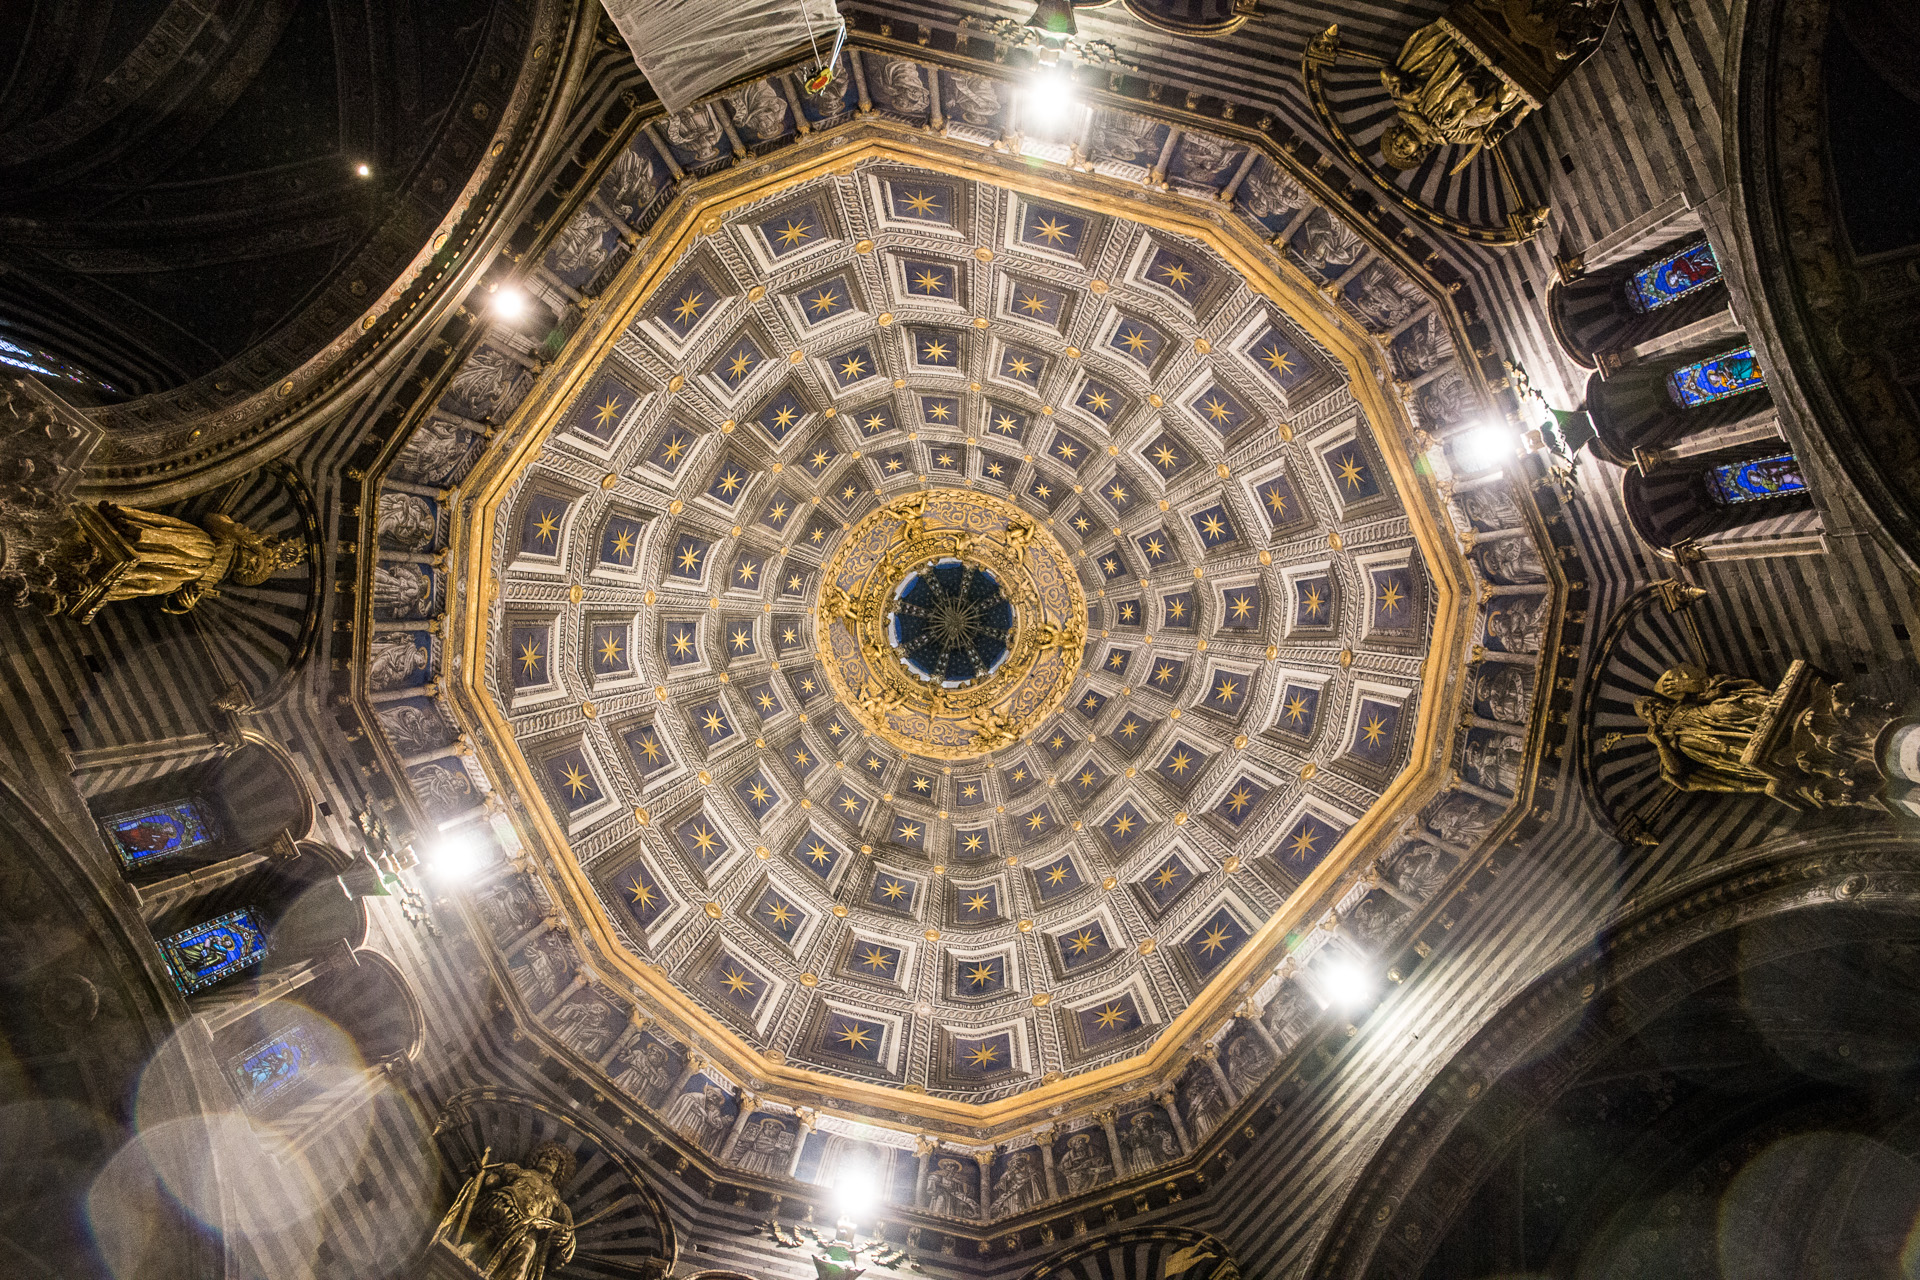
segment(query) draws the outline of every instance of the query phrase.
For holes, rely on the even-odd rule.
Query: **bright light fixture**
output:
[[[1056,132],[1070,124],[1073,111],[1078,106],[1071,77],[1064,68],[1056,67],[1040,71],[1027,83],[1022,110],[1022,121],[1029,128],[1042,132]]]
[[[517,288],[508,287],[499,289],[494,293],[492,304],[495,314],[503,319],[514,320],[524,315],[527,308],[527,297]]]
[[[371,176],[371,168],[369,164],[363,162],[355,165],[355,172],[358,177],[366,178]]]
[[[873,1171],[866,1168],[851,1168],[841,1172],[835,1187],[835,1203],[840,1217],[856,1221],[870,1215],[879,1207],[880,1189]]]
[[[1327,994],[1334,1003],[1346,1009],[1354,1009],[1364,1004],[1375,992],[1374,978],[1356,961],[1343,957],[1318,967],[1317,973]]]
[[[1477,473],[1503,465],[1514,457],[1519,445],[1519,434],[1506,426],[1493,423],[1483,423],[1464,432],[1451,441],[1450,450],[1454,466],[1462,472]]]
[[[485,856],[481,842],[470,832],[456,832],[441,836],[434,846],[428,859],[428,867],[436,879],[451,882],[462,882],[472,879],[484,866]]]

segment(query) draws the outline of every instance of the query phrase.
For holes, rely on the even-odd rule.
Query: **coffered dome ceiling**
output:
[[[496,834],[510,862],[480,895],[504,982],[556,1047],[714,1154],[739,1153],[724,1116],[756,1105],[766,1126],[855,1124],[862,1142],[933,1132],[963,1143],[1157,1094],[1197,1139],[1308,1007],[1286,976],[1325,948],[1333,907],[1362,955],[1434,891],[1514,796],[1552,591],[1521,506],[1501,488],[1444,504],[1405,406],[1442,428],[1469,402],[1436,306],[1376,255],[1324,249],[1358,239],[1267,160],[1224,161],[1265,192],[1256,211],[1302,237],[1297,263],[1216,199],[1150,192],[1126,163],[1035,166],[882,119],[828,119],[784,161],[724,167],[697,108],[643,134],[545,257],[546,280],[605,289],[550,370],[506,327],[476,350],[393,464],[379,501],[364,687],[427,820]],[[1481,565],[1477,598],[1454,519],[1517,551]],[[1496,655],[1485,707],[1461,702],[1475,637]],[[602,264],[626,226],[653,226],[619,271]],[[864,58],[866,84],[904,79],[903,63]],[[668,200],[659,162],[702,169]],[[1151,133],[1151,122],[1101,120],[1094,136]]]
[[[1420,734],[1423,663],[1436,625],[1459,625],[1401,498],[1405,448],[1380,443],[1373,412],[1355,397],[1328,313],[1264,296],[1204,239],[1107,202],[1020,188],[880,152],[737,200],[654,267],[623,328],[604,330],[553,404],[551,436],[497,500],[490,531],[499,594],[479,652],[498,736],[564,841],[551,850],[604,926],[603,944],[668,975],[678,998],[758,1052],[818,1071],[980,1103],[1140,1054],[1246,954],[1273,946],[1302,885],[1343,865]]]

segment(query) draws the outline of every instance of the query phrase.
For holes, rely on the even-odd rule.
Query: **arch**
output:
[[[1063,1280],[1158,1280],[1162,1276],[1179,1275],[1188,1280],[1238,1280],[1240,1272],[1231,1252],[1219,1239],[1202,1232],[1176,1227],[1138,1228],[1098,1237],[1059,1252],[1025,1274],[1022,1280],[1040,1280],[1044,1277],[1059,1277]]]
[[[1689,441],[1706,442],[1770,422],[1774,411],[1772,392],[1766,387],[1688,409],[1675,404],[1668,392],[1668,373],[1687,362],[1723,351],[1738,340],[1724,339],[1708,348],[1693,348],[1645,365],[1638,365],[1607,376],[1595,375],[1587,381],[1586,408],[1596,433],[1596,451],[1619,466],[1631,466],[1645,453],[1677,446]]]
[[[1394,1128],[1342,1207],[1310,1274],[1346,1277],[1418,1276],[1448,1228],[1515,1139],[1600,1055],[1700,990],[1758,965],[1828,944],[1841,926],[1864,937],[1896,918],[1905,933],[1920,933],[1920,869],[1913,866],[1911,842],[1889,834],[1856,832],[1811,840],[1789,839],[1706,868],[1664,893],[1624,909],[1602,934],[1607,944],[1577,954],[1525,988],[1442,1069]]]
[[[1777,441],[1771,446],[1752,444],[1714,451],[1665,464],[1624,472],[1621,482],[1623,503],[1635,532],[1650,546],[1670,557],[1703,558],[1738,550],[1743,554],[1766,554],[1767,544],[1803,539],[1820,532],[1822,525],[1810,492],[1804,489],[1760,502],[1727,502],[1715,494],[1712,482],[1714,469],[1782,454],[1782,445]]]
[[[1729,309],[1730,299],[1724,276],[1716,278],[1656,309],[1636,311],[1628,299],[1630,281],[1638,273],[1696,245],[1710,245],[1703,232],[1695,231],[1621,263],[1549,287],[1546,302],[1548,320],[1556,339],[1570,358],[1587,369],[1617,369],[1631,349],[1706,320]]]

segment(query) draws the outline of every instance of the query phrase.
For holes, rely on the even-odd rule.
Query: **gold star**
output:
[[[1128,1016],[1126,1011],[1115,1004],[1110,1004],[1101,1009],[1096,1016],[1096,1021],[1101,1029],[1111,1029],[1124,1024]]]
[[[1302,609],[1311,618],[1319,618],[1325,603],[1318,584],[1307,586],[1302,601]]]
[[[1351,453],[1343,456],[1339,469],[1339,478],[1351,489],[1357,489],[1361,485],[1363,478],[1363,466]]]
[[[886,951],[876,946],[869,946],[861,957],[861,963],[874,970],[879,971],[890,967],[893,961],[893,956]]]
[[[1084,929],[1069,939],[1069,948],[1074,955],[1082,955],[1096,947],[1098,943],[1093,934],[1091,929]]]
[[[912,281],[913,287],[925,292],[937,294],[943,290],[945,285],[945,278],[932,269],[923,269]]]
[[[844,730],[840,724],[836,723],[829,726],[829,732],[831,736],[837,737],[842,736]]]
[[[1026,294],[1020,300],[1020,306],[1030,314],[1035,315],[1043,314],[1049,307],[1046,300],[1035,294]]]
[[[1284,714],[1289,722],[1298,725],[1305,721],[1308,712],[1307,699],[1304,693],[1296,693],[1288,701],[1285,707]]]
[[[1048,499],[1051,495],[1051,487],[1043,483],[1037,483],[1034,488],[1035,496],[1043,500]]]
[[[789,627],[782,630],[782,639],[784,643],[791,644],[797,642],[797,629]]]
[[[1117,670],[1124,666],[1126,655],[1119,653],[1115,653],[1110,657],[1109,666]]]
[[[518,658],[525,674],[531,676],[537,668],[543,656],[540,646],[536,640],[530,639],[524,642]]]
[[[776,899],[768,908],[766,913],[774,922],[777,928],[783,929],[794,920],[794,912],[785,904]]]
[[[751,995],[753,990],[752,983],[745,975],[734,969],[729,968],[723,976],[723,980],[730,993],[737,995]]]
[[[617,396],[610,395],[606,401],[597,407],[594,417],[598,426],[605,427],[613,420],[617,418],[623,407]]]
[[[1050,244],[1058,244],[1071,238],[1071,234],[1066,223],[1045,217],[1032,228],[1032,232],[1039,235]]]
[[[817,450],[810,459],[810,464],[817,470],[826,466],[830,460],[830,456],[826,450]]]
[[[1210,515],[1204,518],[1202,525],[1203,531],[1210,539],[1216,540],[1225,533],[1225,525],[1221,517]]]
[[[898,839],[911,841],[918,838],[920,834],[920,826],[910,823],[903,823],[897,835]]]
[[[945,421],[950,416],[951,410],[950,406],[944,401],[935,401],[927,407],[927,416],[936,421]]]
[[[1121,604],[1119,612],[1121,620],[1128,622],[1133,621],[1135,606],[1130,602],[1126,602]]]
[[[1106,392],[1091,390],[1085,393],[1084,406],[1098,415],[1103,415],[1111,408],[1112,402]]]
[[[1102,562],[1102,568],[1109,574],[1117,573],[1119,566],[1117,561],[1114,557],[1108,556]]]
[[[1186,610],[1185,600],[1175,598],[1168,604],[1168,613],[1170,617],[1176,620],[1184,617]]]
[[[788,590],[795,592],[799,591],[803,584],[803,578],[798,574],[794,574],[789,576],[788,585]]]
[[[751,369],[753,362],[751,356],[742,351],[736,353],[728,365],[727,372],[729,378],[737,380]]]
[[[1064,864],[1051,868],[1047,873],[1047,880],[1050,885],[1057,886],[1063,883],[1068,873],[1068,869]]]
[[[790,217],[785,226],[777,233],[784,247],[791,247],[805,240],[811,235],[812,227],[804,221],[796,221]]]
[[[1250,789],[1244,784],[1231,794],[1228,800],[1228,804],[1233,813],[1239,814],[1252,803],[1252,797]]]
[[[782,501],[777,501],[768,510],[766,518],[776,524],[783,522],[789,512]]]
[[[1157,666],[1155,678],[1156,682],[1164,684],[1170,681],[1174,674],[1174,666],[1170,663],[1163,663]]]
[[[1095,783],[1097,775],[1090,770],[1083,772],[1079,780],[1083,788],[1090,787]]]
[[[801,684],[801,688],[804,693],[811,694],[814,690],[816,686],[811,678],[803,678]]]
[[[551,540],[557,533],[557,513],[552,510],[544,510],[539,513],[539,518],[536,524],[536,532],[540,541],[545,542]]]
[[[843,379],[850,380],[858,377],[866,371],[865,361],[856,355],[848,358],[839,369]]]
[[[762,782],[755,781],[749,789],[748,796],[752,803],[764,806],[771,798],[771,794]]]
[[[1121,335],[1121,342],[1138,358],[1150,349],[1151,342],[1142,331],[1135,329],[1130,329]]]
[[[690,291],[688,295],[683,298],[675,310],[676,317],[683,322],[689,322],[696,318],[701,308],[706,305],[703,294],[697,291]]]
[[[839,301],[836,291],[824,287],[810,302],[810,307],[816,314],[831,310]]]
[[[1046,824],[1047,816],[1043,811],[1036,811],[1027,818],[1027,824],[1030,830],[1038,831]]]
[[[798,418],[798,412],[792,407],[784,404],[774,415],[772,420],[775,427],[783,429],[791,425]]]
[[[969,799],[974,798],[977,794],[978,788],[973,784],[968,784],[962,788],[962,796]]]
[[[989,903],[988,896],[984,893],[977,893],[967,899],[966,910],[975,913],[984,912],[989,909]]]
[[[904,896],[906,892],[905,886],[896,881],[889,880],[882,887],[882,895],[890,900],[897,900]]]
[[[635,905],[643,909],[651,907],[657,901],[655,891],[637,876],[629,887],[629,892]]]
[[[610,631],[607,635],[600,648],[600,657],[603,664],[612,665],[618,661],[621,653],[621,645],[616,635]]]
[[[1224,926],[1216,926],[1203,937],[1200,943],[1201,950],[1207,954],[1224,949],[1227,944],[1229,936],[1229,930]]]
[[[975,1046],[968,1054],[968,1059],[971,1064],[977,1067],[986,1066],[998,1061],[998,1046],[993,1044],[983,1044]]]
[[[804,852],[804,856],[817,866],[822,865],[831,860],[831,852],[821,842],[816,841]]]
[[[690,547],[685,547],[679,557],[679,562],[684,569],[691,571],[695,569],[702,553],[697,549]]]
[[[672,641],[675,654],[679,656],[685,656],[692,651],[691,632],[681,631],[675,634]]]
[[[616,535],[614,541],[614,551],[617,559],[625,559],[632,554],[635,544],[631,532],[623,528]]]
[[[1177,750],[1167,763],[1167,768],[1177,775],[1183,775],[1192,762],[1192,757],[1183,750]]]
[[[702,723],[704,728],[712,735],[717,736],[725,731],[726,727],[723,717],[716,711],[710,710],[704,715]]]
[[[732,633],[732,644],[736,651],[746,651],[751,643],[750,633],[745,628],[741,628]]]
[[[803,768],[811,762],[811,756],[802,749],[795,751],[794,758],[795,764]]]
[[[1116,505],[1123,504],[1128,500],[1128,492],[1123,486],[1116,482],[1107,490]]]
[[[577,798],[585,794],[589,789],[591,784],[587,774],[570,761],[565,767],[563,783],[571,796]]]
[[[967,976],[972,986],[983,987],[997,981],[997,975],[990,962],[976,965],[968,971]]]
[[[1385,723],[1382,717],[1376,716],[1371,718],[1364,727],[1362,732],[1369,746],[1377,747],[1383,740],[1385,733]]]
[[[1073,523],[1076,529],[1080,532],[1085,533],[1090,527],[1090,521],[1083,515],[1076,518]]]
[[[1236,594],[1231,607],[1232,615],[1237,619],[1247,618],[1251,614],[1253,606],[1249,597],[1244,594]]]
[[[757,567],[752,561],[743,561],[738,568],[738,575],[743,582],[751,583],[757,572]]]
[[[1063,460],[1072,461],[1077,457],[1077,448],[1071,441],[1061,440],[1056,447],[1056,452]]]
[[[1083,706],[1089,710],[1096,709],[1099,704],[1097,695],[1090,692],[1084,701]]]
[[[1155,879],[1158,887],[1165,888],[1170,886],[1179,878],[1180,870],[1173,864],[1169,863],[1157,873]]]
[[[850,814],[857,813],[861,802],[855,797],[850,794],[841,798],[840,803],[843,808]]]
[[[1404,597],[1399,581],[1389,578],[1383,586],[1380,598],[1381,607],[1388,613],[1397,612],[1403,601]]]
[[[995,478],[1001,477],[1004,473],[1004,469],[1003,465],[997,462],[992,462],[987,465],[985,469],[988,475]]]
[[[942,342],[936,339],[927,342],[922,348],[922,359],[927,361],[938,362],[946,360],[949,354],[949,348]]]
[[[1057,733],[1050,741],[1050,746],[1056,751],[1061,749],[1064,745],[1064,737]]]
[[[936,461],[938,465],[949,467],[953,465],[953,456],[949,453],[942,452],[936,456]]]
[[[1170,262],[1162,265],[1160,271],[1167,281],[1184,291],[1192,278],[1191,273],[1182,265],[1176,262]]]
[[[1123,723],[1120,729],[1121,734],[1129,739],[1137,735],[1139,727],[1137,720],[1130,718]]]
[[[1223,679],[1215,690],[1215,697],[1224,702],[1231,702],[1237,695],[1238,690],[1236,682],[1229,680]]]
[[[1276,516],[1281,516],[1285,514],[1286,504],[1286,496],[1276,485],[1266,491],[1266,500]]]
[[[657,762],[661,757],[662,753],[656,738],[650,733],[639,742],[639,749],[649,762]]]
[[[931,780],[923,776],[914,778],[912,785],[914,790],[921,792],[927,792],[931,786]]]
[[[680,456],[685,452],[686,442],[684,438],[675,436],[668,441],[662,450],[664,459],[669,462],[677,461]]]
[[[1290,847],[1293,855],[1303,860],[1314,851],[1318,833],[1315,829],[1303,826],[1299,833],[1293,840]]]
[[[883,430],[887,426],[885,416],[877,412],[868,416],[864,421],[863,425],[870,432],[877,432]]]
[[[1229,420],[1233,415],[1233,410],[1216,395],[1211,397],[1204,403],[1203,408],[1212,421],[1216,424]]]
[[[738,490],[744,479],[740,474],[730,468],[717,484],[717,486],[722,494],[731,495]]]
[[[916,191],[907,195],[905,202],[907,209],[915,215],[924,216],[937,211],[939,207],[936,200],[920,191]]]
[[[1277,344],[1263,349],[1260,354],[1265,363],[1272,369],[1275,374],[1283,378],[1293,371],[1293,361],[1288,354],[1280,350]]]
[[[1178,455],[1171,447],[1163,443],[1153,454],[1153,460],[1165,470],[1171,470],[1177,465]]]
[[[1135,820],[1131,814],[1122,813],[1115,821],[1112,826],[1112,831],[1116,836],[1125,837],[1130,835],[1135,825]]]
[[[1024,780],[1027,775],[1024,768],[1016,768],[1011,776],[1011,780],[1016,783]]]
[[[1013,434],[1018,431],[1019,423],[1009,415],[1002,414],[994,422],[995,429],[1005,434]]]
[[[1033,363],[1023,357],[1011,356],[1007,360],[1005,372],[1012,377],[1025,379],[1033,372]]]

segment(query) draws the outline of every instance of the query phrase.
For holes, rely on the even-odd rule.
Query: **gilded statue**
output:
[[[216,594],[224,581],[252,587],[305,560],[305,543],[265,535],[220,513],[209,514],[198,524],[171,516],[103,501],[92,507],[75,505],[58,531],[39,548],[25,547],[10,559],[5,584],[17,604],[36,603],[51,614],[69,614],[88,622],[106,603],[157,596],[164,611],[182,615]]]
[[[900,533],[902,537],[912,539],[924,537],[927,531],[926,514],[929,503],[929,495],[922,490],[890,504],[890,512],[903,521],[905,526]]]
[[[1035,537],[1036,528],[1031,521],[1018,518],[1010,518],[1005,527],[1004,540],[1007,550],[1016,560],[1024,558]]]
[[[1495,145],[1523,119],[1530,108],[1520,91],[1482,61],[1440,20],[1421,28],[1406,40],[1394,62],[1383,67],[1380,75],[1398,116],[1380,139],[1382,159],[1397,169],[1418,167],[1437,146],[1451,143],[1468,149],[1452,171],[1458,173],[1486,147]]]
[[[1669,670],[1657,680],[1652,694],[1636,699],[1635,712],[1647,726],[1646,738],[1657,750],[1661,775],[1679,790],[1765,794],[1793,808],[1883,807],[1876,793],[1886,779],[1877,757],[1877,743],[1896,712],[1891,704],[1849,693],[1845,687],[1827,680],[1803,660],[1795,660],[1778,686],[1771,690],[1750,680],[1710,673],[1688,663]]]
[[[555,1142],[537,1146],[525,1167],[509,1162],[489,1163],[485,1157],[460,1191],[436,1235],[464,1255],[487,1280],[542,1280],[571,1261],[576,1247],[573,1218],[560,1193],[576,1168],[573,1154]]]
[[[988,708],[981,708],[968,719],[968,727],[973,730],[975,737],[974,747],[983,752],[990,752],[1009,745],[1018,740],[1018,732],[1009,717]]]
[[[856,593],[850,593],[835,585],[829,584],[822,593],[821,615],[824,623],[839,619],[851,625],[857,621],[860,608],[860,599]]]

